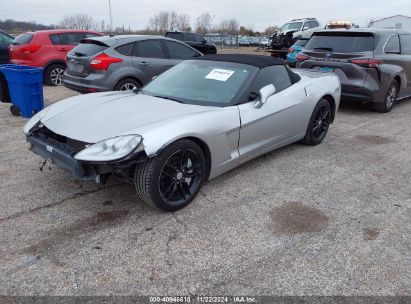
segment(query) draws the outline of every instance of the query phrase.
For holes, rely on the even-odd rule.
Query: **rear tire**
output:
[[[373,107],[376,112],[385,113],[387,113],[391,111],[395,103],[398,96],[399,90],[399,86],[397,81],[393,80],[386,94],[384,102],[380,102],[374,103]]]
[[[141,84],[136,80],[132,78],[124,78],[117,83],[114,88],[115,91],[124,91],[137,89],[141,88]]]
[[[182,139],[171,144],[161,151],[156,157],[148,159],[143,163],[137,165],[134,176],[137,195],[139,199],[149,205],[165,211],[176,211],[185,207],[194,199],[200,190],[206,175],[206,160],[203,151],[197,144],[190,140]]]
[[[324,98],[319,101],[314,109],[307,128],[305,137],[302,141],[304,144],[313,146],[317,145],[321,143],[325,137],[328,131],[332,119],[331,108],[330,103]]]
[[[53,86],[61,86],[62,84],[62,80],[64,72],[66,68],[63,64],[52,64],[46,68],[44,74],[44,82],[46,85]]]

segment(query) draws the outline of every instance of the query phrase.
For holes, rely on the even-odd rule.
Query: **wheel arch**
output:
[[[210,148],[206,142],[198,137],[192,136],[185,136],[177,138],[176,138],[170,142],[160,148],[154,155],[148,156],[149,157],[154,157],[160,153],[163,150],[172,144],[180,140],[190,140],[197,144],[201,149],[203,152],[206,159],[206,180],[208,180],[211,172],[212,160]]]
[[[399,92],[401,90],[402,80],[400,75],[395,75],[393,79],[393,80],[397,81],[398,87]]]
[[[137,77],[134,75],[124,75],[116,81],[115,82],[113,86],[113,91],[114,89],[120,81],[121,81],[128,78],[132,79],[138,82],[141,86],[142,88],[143,84],[142,81]]]
[[[45,64],[43,70],[44,68],[44,71],[52,65],[54,64],[58,64],[64,66],[66,69],[66,63],[64,61],[60,60],[54,60],[50,61]]]
[[[335,100],[333,96],[329,94],[328,94],[324,96],[320,99],[324,99],[328,101],[330,105],[332,112],[331,123],[333,123],[335,118],[336,112],[336,104]]]
[[[65,70],[67,66],[65,62],[61,60],[52,60],[48,62],[47,63],[43,68],[43,80],[46,84],[47,82],[47,70],[53,65],[61,65]]]
[[[202,150],[206,159],[206,180],[208,180],[211,170],[211,153],[209,148],[207,144],[202,140],[196,137],[186,137],[181,139],[187,139],[192,141],[196,143]]]

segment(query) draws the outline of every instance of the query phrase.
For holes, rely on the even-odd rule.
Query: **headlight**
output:
[[[42,118],[47,114],[49,108],[46,108],[41,111],[35,114],[25,125],[23,129],[24,133],[28,136],[30,132],[35,125],[39,123]]]
[[[143,150],[142,141],[142,137],[139,135],[124,135],[126,136],[121,136],[107,139],[92,145],[86,148],[75,155],[75,159],[83,161],[98,162],[115,161],[123,158],[127,156],[133,152],[139,152]]]

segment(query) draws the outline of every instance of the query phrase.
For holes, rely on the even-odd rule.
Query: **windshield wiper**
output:
[[[158,95],[154,95],[153,97],[161,98],[164,99],[174,101],[179,103],[183,103],[182,101],[171,97]]]
[[[314,50],[323,51],[328,51],[333,52],[333,49],[328,47],[316,47],[318,48],[314,48]]]

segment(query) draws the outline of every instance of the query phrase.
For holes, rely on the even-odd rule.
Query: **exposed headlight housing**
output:
[[[136,153],[143,150],[142,139],[141,135],[125,135],[117,137],[110,138],[89,146],[75,155],[74,158],[81,161],[96,162],[100,162],[115,161],[124,158],[132,153]]]
[[[25,125],[23,129],[24,133],[27,135],[29,135],[31,130],[37,125],[40,121],[47,113],[49,109],[50,108],[46,108],[41,111],[35,114]]]

